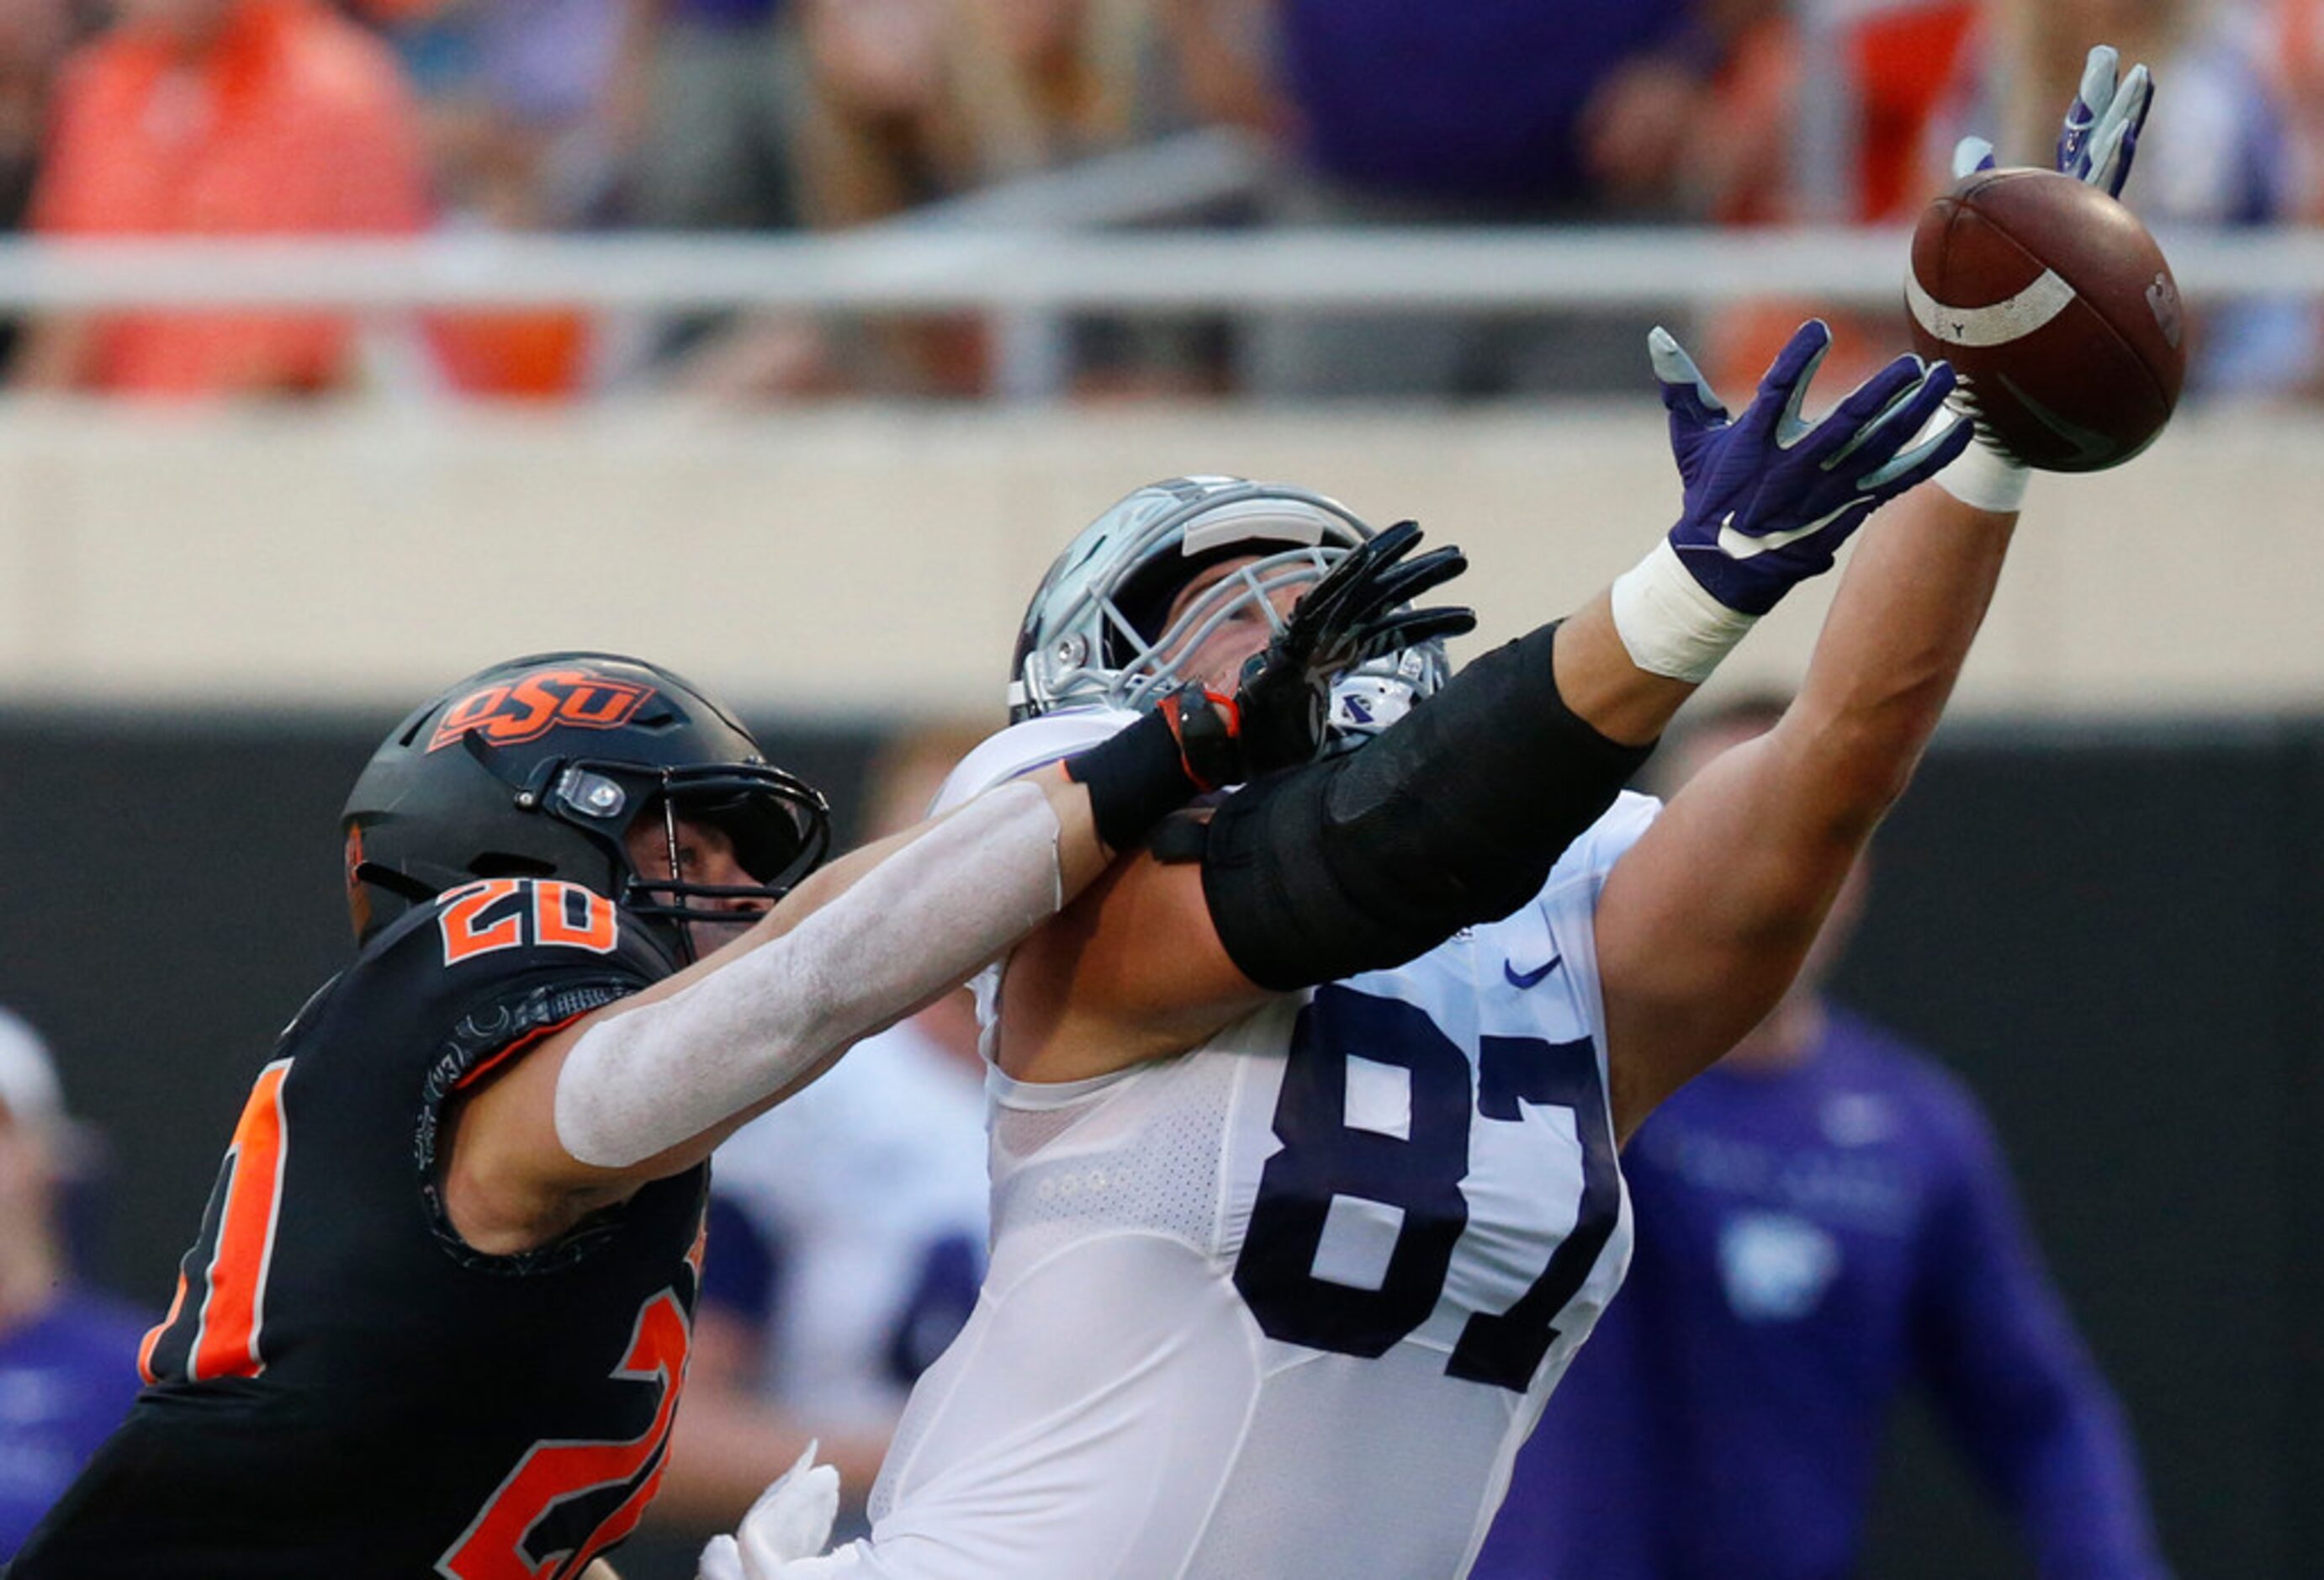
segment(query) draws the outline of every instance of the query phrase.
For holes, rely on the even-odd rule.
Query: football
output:
[[[1915,347],[1924,357],[1949,359],[1959,375],[1962,400],[1984,438],[2038,470],[2085,473],[2116,466],[2140,452],[2160,434],[2176,405],[2185,370],[2184,321],[2178,288],[2160,248],[2140,220],[2118,201],[2079,180],[2045,170],[2002,169],[1971,174],[1931,203],[1914,236],[1906,295]]]

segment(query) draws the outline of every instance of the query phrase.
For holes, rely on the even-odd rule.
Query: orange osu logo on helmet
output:
[[[581,669],[538,670],[512,680],[484,687],[461,698],[445,712],[426,749],[431,753],[473,733],[494,746],[507,746],[530,742],[560,726],[608,730],[625,725],[655,693],[653,687],[614,679]]]

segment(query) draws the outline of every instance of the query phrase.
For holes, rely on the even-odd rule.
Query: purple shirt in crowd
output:
[[[1691,0],[1284,0],[1280,22],[1284,67],[1290,95],[1305,126],[1307,161],[1319,172],[1354,186],[1397,195],[1544,208],[1577,204],[1590,196],[1574,145],[1576,125],[1591,94],[1614,69],[1636,56],[1671,47],[1686,35],[1693,15]]]
[[[1517,1463],[1508,1496],[1473,1574],[1481,1580],[1830,1580],[1852,1574],[1891,1404],[1904,1383],[1919,1383],[1953,1437],[2014,1514],[2045,1575],[2124,1580],[2163,1575],[2122,1415],[2045,1278],[1986,1121],[1956,1079],[1874,1027],[1837,1011],[1806,1064],[1774,1073],[1715,1067],[1669,1100],[1637,1134],[1623,1158],[1637,1228],[1629,1278],[1565,1378]]]
[[[0,1335],[0,1560],[12,1555],[127,1411],[140,1389],[136,1352],[152,1318],[125,1304],[87,1291],[70,1291],[28,1326]]]

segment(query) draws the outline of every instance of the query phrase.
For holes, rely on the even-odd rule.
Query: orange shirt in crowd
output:
[[[387,49],[314,0],[232,0],[219,37],[198,53],[126,24],[92,44],[67,67],[33,210],[34,229],[58,236],[408,234],[421,230],[428,214],[417,113]],[[322,316],[237,311],[126,314],[97,319],[79,383],[106,392],[160,396],[322,389],[346,381],[354,334],[347,319]]]
[[[1845,88],[1857,117],[1849,218],[1859,223],[1910,223],[1936,189],[1937,171],[1928,141],[1930,118],[1959,79],[1979,15],[1975,0],[1921,0],[1876,10],[1855,20],[1842,38],[1840,57],[1850,74]],[[1727,224],[1768,224],[1798,217],[1799,205],[1786,185],[1789,150],[1798,133],[1791,114],[1802,88],[1795,41],[1787,19],[1753,28],[1738,46],[1737,61],[1718,86],[1720,97],[1711,119],[1717,125],[1771,129],[1736,156],[1755,179],[1733,183],[1718,215]],[[1816,302],[1783,299],[1746,302],[1716,313],[1704,335],[1704,364],[1720,389],[1748,391],[1807,314],[1822,310]],[[1902,316],[1892,312],[1843,322],[1819,386],[1842,390],[1905,347]]]

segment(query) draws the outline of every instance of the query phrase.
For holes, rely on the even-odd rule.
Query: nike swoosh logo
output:
[[[1547,963],[1530,972],[1519,973],[1512,962],[1504,960],[1504,975],[1510,984],[1521,991],[1528,990],[1536,985],[1561,963],[1561,956],[1553,956]]]
[[[2103,459],[2116,453],[2117,445],[2107,437],[2075,424],[2032,397],[2006,374],[2000,374],[1997,380],[2023,406],[2031,416],[2062,439],[2076,447],[2075,461],[2085,462]]]
[[[1855,498],[1804,526],[1757,535],[1744,534],[1732,526],[1734,513],[1731,510],[1722,522],[1715,542],[1719,550],[1732,559],[1743,560],[1779,550],[1821,532],[1839,517],[1864,502]]]

